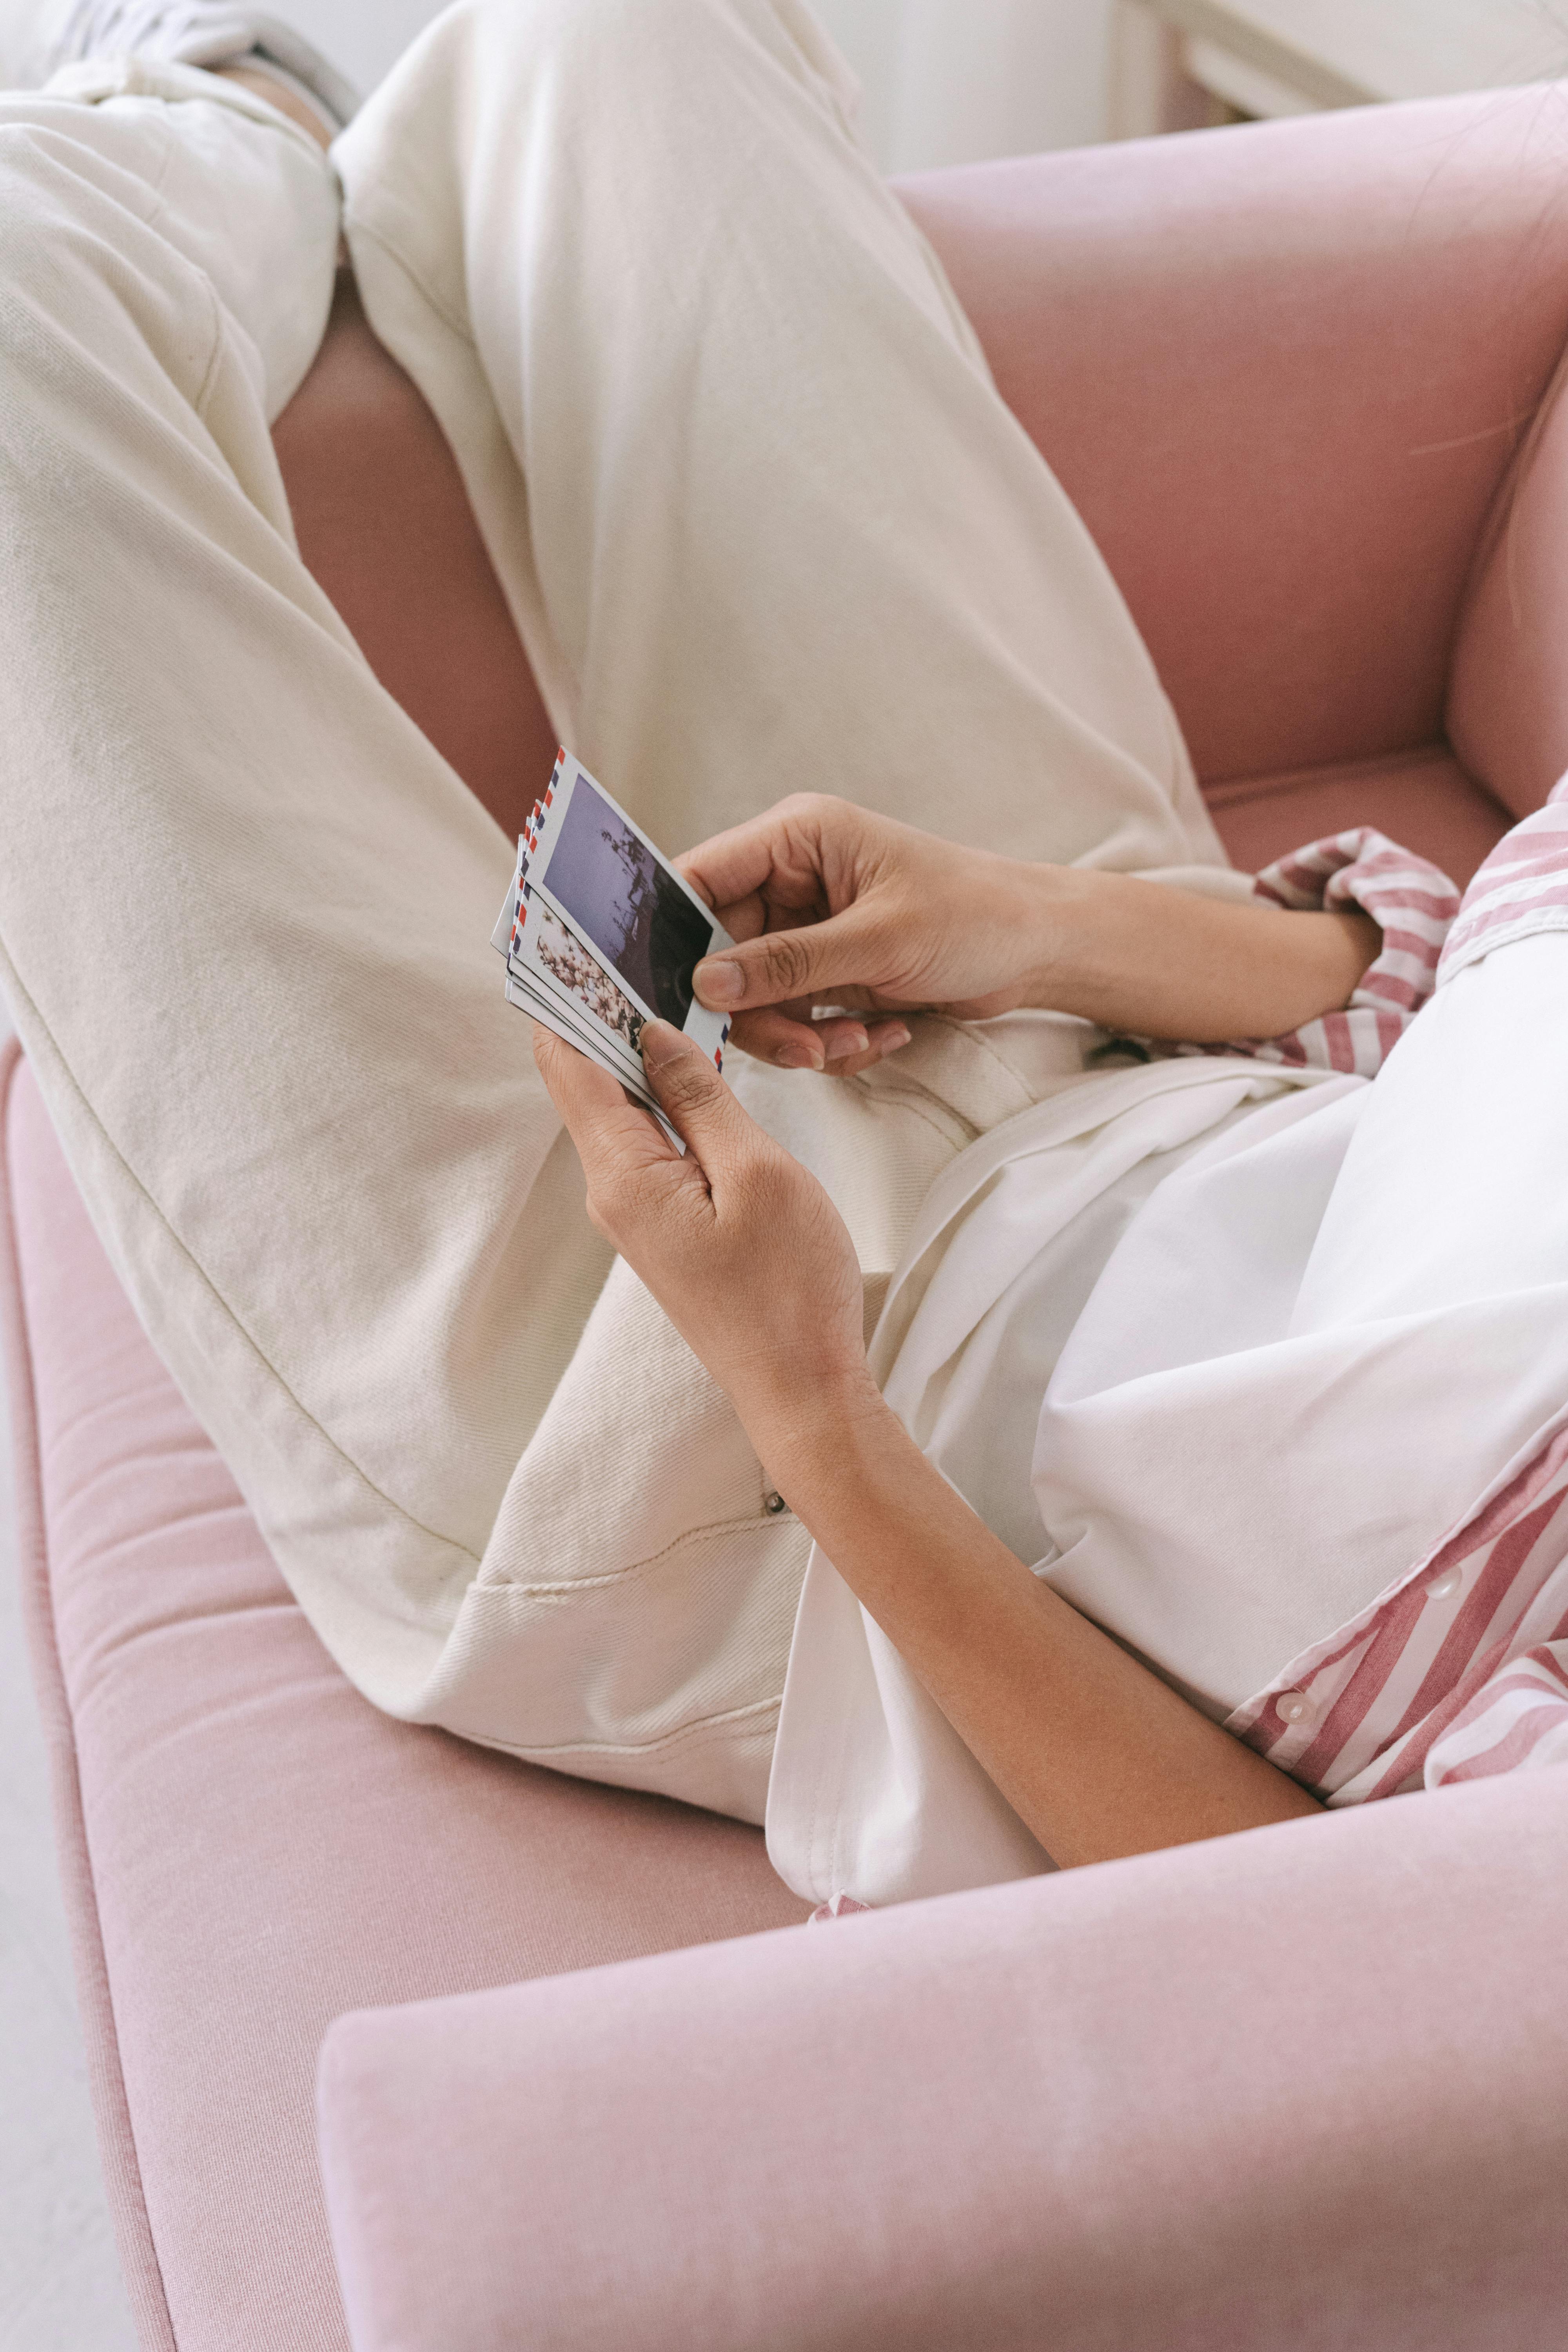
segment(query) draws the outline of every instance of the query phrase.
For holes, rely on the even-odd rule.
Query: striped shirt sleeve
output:
[[[1453,1531],[1359,1616],[1287,1665],[1271,1685],[1228,1717],[1226,1727],[1331,1804],[1338,1807],[1514,1769],[1568,1760],[1568,1407],[1534,1434]]]
[[[1482,864],[1468,887],[1443,950],[1436,974],[1440,985],[1466,965],[1516,940],[1543,930],[1568,929],[1568,779],[1566,775],[1553,789],[1545,805],[1515,825]]]
[[[1568,1642],[1549,1642],[1510,1659],[1456,1715],[1428,1749],[1424,1765],[1424,1783],[1428,1789],[1469,1780],[1568,1763]]]
[[[1346,1006],[1273,1039],[1238,1039],[1206,1045],[1155,1045],[1147,1049],[1157,1058],[1189,1055],[1241,1055],[1298,1068],[1313,1067],[1372,1077],[1433,991],[1444,944],[1460,905],[1460,892],[1440,868],[1364,826],[1314,842],[1264,869],[1252,882],[1255,898],[1289,911],[1364,911],[1379,924],[1383,936],[1379,952]]]
[[[1568,1405],[1537,1433],[1442,1543],[1345,1627],[1286,1665],[1273,1684],[1232,1715],[1226,1727],[1334,1807],[1509,1772],[1568,1763]],[[1347,1010],[1285,1039],[1243,1048],[1261,1057],[1318,1063],[1371,1072],[1432,990],[1479,958],[1537,931],[1568,929],[1568,777],[1542,809],[1514,827],[1478,871],[1460,900],[1444,877],[1371,833],[1347,834],[1316,845],[1257,877],[1256,891],[1286,908],[1360,904],[1384,927],[1384,950]],[[1357,1013],[1365,1013],[1374,1034],[1355,1035]]]

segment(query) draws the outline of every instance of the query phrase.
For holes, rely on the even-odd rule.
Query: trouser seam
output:
[[[765,1518],[742,1514],[710,1522],[700,1522],[682,1530],[656,1551],[621,1568],[596,1575],[544,1581],[520,1582],[503,1575],[492,1580],[488,1577],[475,1589],[479,1591],[513,1593],[522,1597],[544,1599],[563,1598],[623,1582],[657,1569],[685,1546],[700,1539],[755,1530],[764,1533],[796,1522],[782,1514]]]
[[[722,1732],[752,1718],[776,1716],[782,1703],[781,1691],[763,1699],[696,1717],[650,1739],[642,1741],[580,1740],[542,1744],[509,1740],[485,1733],[474,1735],[487,1745],[527,1760],[566,1755],[582,1756],[598,1755],[610,1756],[647,1755],[668,1751],[708,1733]]]
[[[213,345],[202,384],[193,404],[194,412],[205,425],[206,419],[206,407],[215,389],[226,343],[226,334],[223,306],[211,278],[199,269],[196,273],[211,308],[213,323]]]

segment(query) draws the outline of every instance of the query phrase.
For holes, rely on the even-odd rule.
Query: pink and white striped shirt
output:
[[[1227,1717],[1227,1727],[1333,1806],[1568,1760],[1568,1404],[1498,1476],[1469,1514],[1374,1602]],[[1329,1015],[1287,1038],[1226,1048],[1267,1059],[1372,1076],[1435,988],[1479,958],[1534,932],[1568,929],[1568,777],[1541,810],[1514,827],[1481,866],[1462,898],[1436,869],[1365,829],[1315,844],[1258,877],[1257,894],[1288,908],[1360,906],[1384,926],[1384,948],[1344,1013]]]

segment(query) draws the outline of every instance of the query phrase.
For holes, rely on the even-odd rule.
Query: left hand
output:
[[[538,1024],[534,1032],[535,1060],[580,1155],[586,1180],[589,1219],[644,1281],[686,1340],[731,1397],[759,1454],[867,1393],[875,1398],[863,1347],[861,1275],[850,1236],[821,1184],[751,1119],[702,1051],[666,1022],[643,1030],[643,1058],[650,1087],[689,1148],[684,1159],[608,1073]]]

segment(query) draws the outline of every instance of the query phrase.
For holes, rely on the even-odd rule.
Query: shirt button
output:
[[[1310,1723],[1314,1712],[1312,1702],[1304,1692],[1293,1691],[1281,1695],[1276,1702],[1278,1715],[1288,1724],[1295,1726]]]
[[[765,1493],[763,1499],[763,1508],[767,1514],[776,1516],[784,1512],[787,1507],[784,1498],[775,1490]]]
[[[1426,1589],[1426,1597],[1436,1601],[1443,1601],[1458,1591],[1462,1580],[1461,1570],[1458,1567],[1448,1569],[1435,1579]]]

